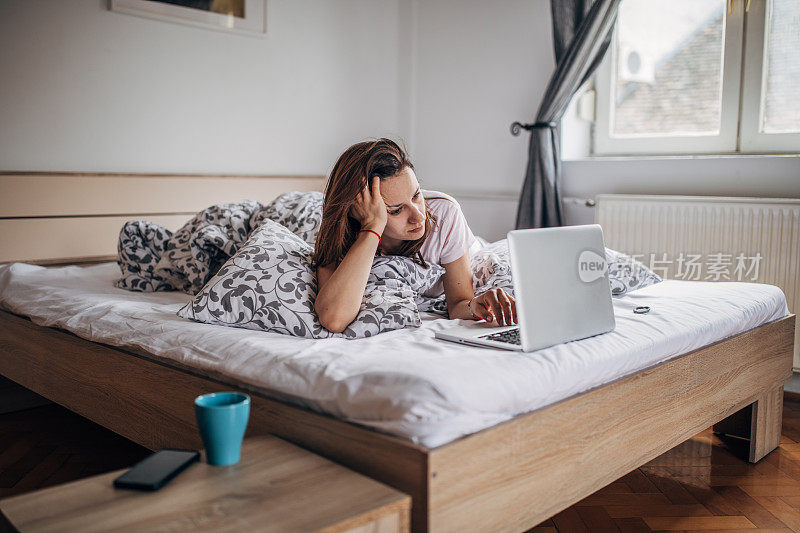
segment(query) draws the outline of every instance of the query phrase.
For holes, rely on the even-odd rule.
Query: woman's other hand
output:
[[[516,306],[514,298],[502,289],[491,289],[474,298],[471,304],[471,311],[477,316],[489,322],[496,320],[498,324],[504,326],[518,323]]]
[[[350,215],[361,223],[362,229],[367,229],[375,231],[381,234],[385,228],[387,221],[387,209],[380,193],[380,180],[377,176],[372,178],[372,190],[367,186],[360,192],[355,202],[350,210]]]

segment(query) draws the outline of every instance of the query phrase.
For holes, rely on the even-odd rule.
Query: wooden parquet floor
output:
[[[149,450],[109,431],[94,423],[55,404],[8,413],[0,414],[0,498],[51,486],[130,466],[150,454]],[[4,517],[0,517],[0,533],[16,531]]]
[[[531,530],[535,532],[586,532],[713,531],[720,532],[748,530],[778,532],[800,531],[800,400],[786,399],[784,403],[783,435],[780,447],[754,466],[741,459],[745,451],[740,442],[721,442],[709,429],[600,490]],[[151,452],[62,408],[53,404],[0,415],[0,498],[130,466]],[[0,532],[14,530],[6,520],[0,516]]]

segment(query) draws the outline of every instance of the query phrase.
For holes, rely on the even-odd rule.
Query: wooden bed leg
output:
[[[781,435],[783,398],[783,387],[778,387],[764,394],[753,403],[749,405],[713,426],[713,431],[720,436],[726,436],[749,440],[749,462],[756,463],[773,450],[779,446]]]
[[[752,405],[751,437],[749,461],[755,463],[779,446],[781,437],[783,401],[783,387],[779,387],[762,396],[759,400]]]

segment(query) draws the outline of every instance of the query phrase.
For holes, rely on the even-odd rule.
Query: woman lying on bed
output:
[[[342,332],[358,314],[374,256],[378,254],[407,256],[422,265],[440,264],[446,272],[427,296],[445,294],[450,318],[496,320],[501,325],[517,323],[515,300],[502,289],[490,290],[476,297],[473,288],[469,250],[475,239],[456,201],[447,195],[421,189],[406,153],[394,142],[387,139],[354,144],[342,154],[334,167],[326,186],[322,220],[317,238],[313,260],[317,266],[318,290],[315,307],[320,323],[331,332]]]

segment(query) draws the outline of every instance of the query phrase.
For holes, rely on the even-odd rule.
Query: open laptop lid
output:
[[[522,349],[527,352],[613,330],[615,325],[608,272],[601,226],[589,225],[510,231],[508,237]]]

